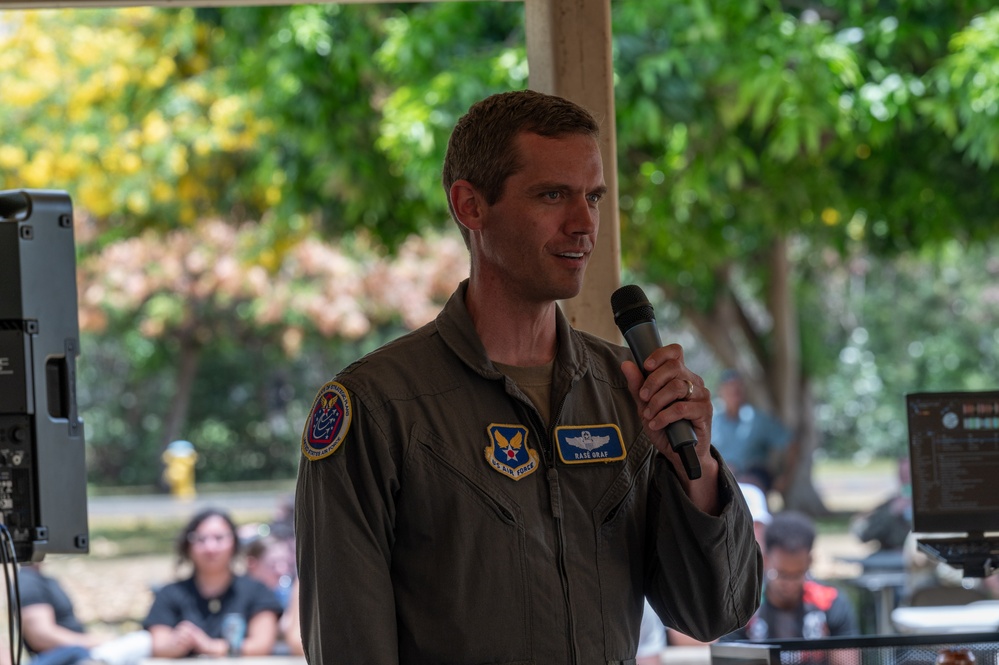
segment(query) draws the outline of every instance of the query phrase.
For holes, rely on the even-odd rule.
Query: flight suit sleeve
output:
[[[398,662],[395,608],[390,566],[393,541],[394,500],[398,487],[397,462],[385,433],[355,393],[350,395],[347,422],[338,425],[346,431],[309,433],[320,407],[321,390],[303,435],[303,455],[299,467],[295,505],[297,558],[300,580],[300,612],[305,656],[311,665],[339,663],[369,663],[388,664]]]
[[[721,464],[719,486],[723,508],[718,517],[704,513],[691,503],[683,489],[672,465],[663,456],[656,456],[653,483],[648,511],[650,532],[647,542],[646,592],[650,602],[664,623],[700,641],[712,641],[745,625],[759,606],[762,582],[762,556],[754,536],[752,519],[744,498],[730,472]]]

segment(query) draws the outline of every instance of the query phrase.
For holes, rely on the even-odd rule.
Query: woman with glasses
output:
[[[215,509],[207,509],[194,516],[182,531],[177,542],[178,564],[191,566],[191,576],[165,586],[157,591],[151,608],[142,626],[151,632],[153,657],[174,658],[193,656],[255,656],[271,654],[276,641],[281,605],[275,593],[257,580],[235,573],[233,566],[239,546],[236,528],[228,513]]]

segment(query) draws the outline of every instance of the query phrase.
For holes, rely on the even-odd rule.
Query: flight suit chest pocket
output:
[[[395,543],[393,549],[393,573],[397,581],[400,628],[400,649],[422,654],[423,662],[447,663],[468,662],[506,663],[530,660],[530,615],[525,527],[520,507],[511,497],[494,490],[468,465],[474,460],[458,447],[473,443],[448,443],[423,427],[412,430],[396,503]],[[441,626],[446,626],[448,637],[441,640]],[[497,630],[497,617],[502,617],[502,630]]]

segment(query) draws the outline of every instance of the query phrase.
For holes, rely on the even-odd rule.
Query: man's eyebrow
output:
[[[577,188],[563,182],[551,181],[537,183],[530,187],[528,191],[535,193],[540,193],[557,190],[560,191],[570,191]],[[607,185],[602,185],[593,189],[589,189],[585,190],[587,194],[597,194],[601,196],[605,195],[608,191]]]
[[[543,192],[555,190],[562,190],[571,189],[568,185],[562,182],[554,181],[547,181],[543,182],[539,182],[529,187],[529,191],[536,192]]]

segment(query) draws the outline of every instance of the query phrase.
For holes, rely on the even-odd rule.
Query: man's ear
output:
[[[451,204],[460,223],[470,230],[477,230],[481,228],[486,206],[485,201],[476,188],[468,180],[457,180],[450,187]]]

